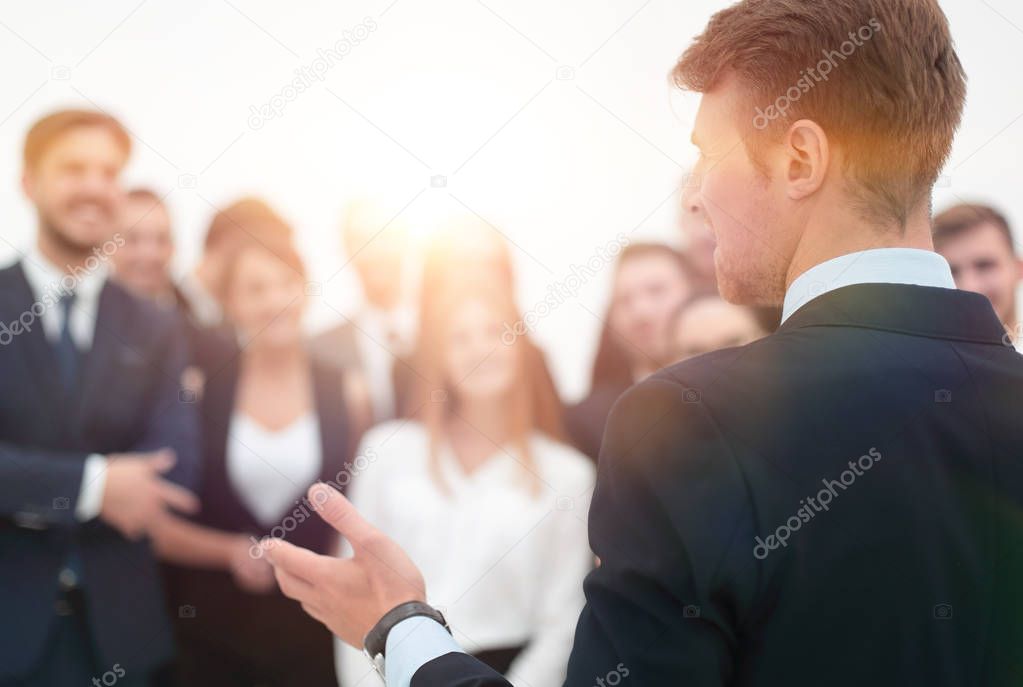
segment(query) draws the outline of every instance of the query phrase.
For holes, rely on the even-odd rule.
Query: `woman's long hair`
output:
[[[505,332],[514,332],[521,320],[510,291],[503,284],[471,278],[449,280],[441,292],[432,294],[420,320],[420,337],[414,359],[413,406],[416,418],[423,422],[429,435],[429,463],[431,473],[442,489],[446,489],[440,468],[439,451],[447,442],[446,429],[448,421],[459,414],[459,393],[455,386],[457,380],[448,379],[445,356],[452,318],[463,304],[480,301],[506,325]],[[561,404],[548,383],[544,383],[544,364],[539,350],[523,334],[519,336],[503,336],[500,345],[508,345],[514,349],[515,381],[505,397],[505,412],[508,422],[508,442],[517,453],[523,474],[533,495],[538,494],[541,481],[530,445],[531,433],[539,431],[557,440],[562,440]]]

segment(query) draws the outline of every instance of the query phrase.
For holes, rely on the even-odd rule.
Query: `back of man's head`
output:
[[[781,137],[792,121],[811,119],[824,129],[831,144],[839,146],[849,186],[848,195],[860,214],[873,221],[902,223],[928,196],[947,157],[963,111],[967,79],[954,49],[947,20],[936,0],[745,0],[715,14],[706,28],[682,56],[672,73],[678,86],[706,94],[728,75],[735,75],[745,96],[742,115],[746,125],[745,146],[755,162],[764,146]]]

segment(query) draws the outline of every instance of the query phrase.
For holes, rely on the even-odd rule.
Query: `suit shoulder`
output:
[[[153,328],[161,333],[170,328],[176,328],[182,324],[182,319],[180,314],[175,308],[159,304],[133,293],[122,285],[111,279],[106,286],[110,293],[111,298],[116,301],[116,306],[131,314],[132,318],[144,322],[146,327]]]
[[[20,271],[20,260],[16,260],[6,264],[0,268],[0,280],[6,281],[16,274],[19,269]]]
[[[745,345],[717,350],[689,358],[664,368],[646,379],[652,381],[657,380],[686,387],[699,389],[701,393],[712,391],[710,383],[726,371],[740,369],[744,364],[753,363],[758,365],[772,358],[777,349],[778,335],[772,334]]]

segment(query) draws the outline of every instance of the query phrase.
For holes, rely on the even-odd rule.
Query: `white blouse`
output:
[[[443,612],[457,641],[469,653],[528,644],[511,665],[508,675],[512,683],[537,687],[559,687],[563,682],[576,624],[583,604],[582,581],[594,562],[587,540],[587,513],[595,478],[593,464],[579,452],[536,433],[529,440],[535,471],[541,478],[539,492],[535,497],[514,449],[500,450],[467,476],[448,447],[441,450],[439,457],[446,492],[435,481],[428,470],[428,435],[421,423],[394,420],[375,427],[365,434],[358,453],[369,461],[352,482],[348,496],[367,519],[398,542],[419,567],[425,579],[429,603]],[[382,685],[362,653],[336,642],[339,682],[342,687]],[[344,556],[352,555],[349,545],[343,543]]]
[[[269,430],[243,413],[237,412],[232,416],[226,452],[226,469],[229,481],[240,500],[260,523],[268,527],[278,524],[281,518],[317,479],[322,467],[322,450],[318,417],[314,412],[307,413],[280,430]]]

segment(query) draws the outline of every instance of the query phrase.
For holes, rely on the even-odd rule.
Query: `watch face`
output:
[[[365,647],[362,652],[370,662],[377,673],[382,679],[385,679],[385,675],[384,671],[385,665],[385,660],[383,654],[371,655]]]

